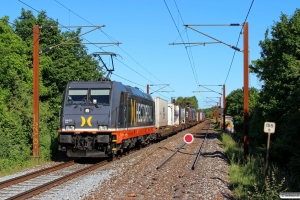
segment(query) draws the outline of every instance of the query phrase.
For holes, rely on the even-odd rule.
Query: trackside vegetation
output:
[[[230,169],[231,186],[236,199],[279,199],[279,192],[300,192],[300,186],[300,122],[300,10],[296,9],[291,16],[282,13],[277,21],[267,29],[263,40],[258,44],[261,48],[261,58],[252,61],[249,67],[251,72],[257,76],[261,82],[261,89],[251,88],[249,93],[250,97],[250,154],[248,160],[244,160],[243,153],[243,88],[236,89],[227,96],[226,114],[234,117],[235,133],[231,135],[220,131],[219,138],[223,143]],[[44,10],[35,16],[29,11],[22,9],[20,16],[11,23],[8,16],[0,17],[0,177],[33,165],[31,157],[32,153],[32,104],[33,72],[32,65],[33,57],[33,25],[58,26],[58,21],[50,19]],[[40,55],[40,145],[40,154],[42,162],[58,159],[60,155],[57,150],[57,132],[59,124],[59,115],[63,90],[68,81],[84,80],[85,81],[98,80],[103,77],[104,73],[97,60],[87,53],[87,48],[82,44],[82,40],[76,36],[80,35],[81,29],[74,30],[42,29],[40,33],[40,49],[45,49],[74,37],[73,45],[62,45]],[[264,172],[267,138],[267,134],[263,132],[263,124],[267,121],[276,123],[276,132],[271,136],[268,177],[264,183]],[[198,108],[197,98],[193,97],[177,99],[177,103],[189,103],[192,108]],[[205,111],[207,117],[212,118],[214,107]]]
[[[34,165],[31,160],[32,150],[32,120],[33,64],[33,25],[48,26],[58,26],[58,22],[48,18],[45,11],[41,11],[36,18],[32,13],[33,12],[22,9],[20,16],[11,23],[11,21],[8,16],[0,18],[0,123],[0,176],[13,172],[22,168]],[[40,90],[40,156],[42,162],[58,158],[57,145],[57,133],[59,122],[59,116],[62,94],[65,86],[68,81],[84,80],[97,80],[103,76],[102,68],[99,65],[98,61],[89,55],[85,46],[81,44],[81,40],[78,37],[71,41],[78,44],[72,45],[62,45],[47,52],[40,55],[40,80],[39,84]],[[73,31],[69,30],[63,32],[56,28],[40,30],[40,49],[44,49],[79,35],[82,30],[78,29]]]
[[[220,134],[220,139],[222,140],[230,166],[230,176],[232,186],[236,199],[280,199],[279,192],[300,192],[300,136],[299,132],[300,128],[300,36],[300,10],[296,9],[293,15],[289,16],[285,14],[280,14],[280,20],[274,23],[271,27],[266,30],[264,39],[258,43],[261,48],[261,57],[253,61],[250,66],[251,72],[257,75],[261,82],[262,86],[260,90],[251,87],[249,94],[250,98],[250,129],[249,133],[250,149],[248,160],[244,160],[243,137],[243,88],[232,91],[227,97],[227,107],[226,114],[234,117],[235,133],[231,135],[224,133]],[[269,162],[269,168],[266,181],[264,183],[265,175],[265,164],[267,140],[267,134],[263,132],[264,122],[276,122],[276,132],[271,135]]]
[[[244,161],[244,153],[243,144],[234,140],[231,134],[220,131],[219,126],[215,126],[219,133],[219,138],[223,144],[223,148],[225,152],[230,168],[229,172],[231,189],[233,190],[234,198],[237,199],[254,199],[271,200],[280,199],[279,193],[288,191],[288,188],[284,172],[280,169],[274,163],[269,166],[268,175],[265,184],[265,161],[263,155],[255,154],[251,154],[247,162]]]

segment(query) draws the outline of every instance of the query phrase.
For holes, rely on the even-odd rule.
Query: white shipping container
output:
[[[179,112],[180,106],[179,105],[175,105],[174,108],[174,124],[178,124],[179,126]]]
[[[186,123],[185,120],[185,108],[183,107],[181,108],[179,109],[181,109],[180,114],[180,124],[185,124]]]
[[[204,120],[203,119],[203,114],[204,113],[200,112],[200,121]]]
[[[168,104],[168,125],[173,126],[174,124],[174,104]]]
[[[157,128],[169,125],[168,124],[168,101],[160,98],[161,97],[156,97],[154,98],[155,102],[155,124],[156,128]]]

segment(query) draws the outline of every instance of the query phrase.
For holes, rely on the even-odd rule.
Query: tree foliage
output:
[[[194,109],[198,109],[198,101],[196,97],[194,96],[190,97],[178,97],[175,102],[175,104],[183,106],[187,106],[185,107],[189,106]]]
[[[244,131],[243,130],[244,118],[244,93],[243,88],[241,89],[237,89],[232,91],[226,98],[226,115],[228,115],[232,116],[234,120],[235,130],[235,131],[240,132]],[[252,87],[249,90],[249,112],[250,120],[253,114],[253,109],[257,103],[259,96],[259,92],[256,88]]]
[[[276,123],[276,133],[272,135],[271,152],[272,159],[281,164],[287,164],[291,170],[296,171],[295,165],[300,167],[300,150],[298,142],[300,139],[299,131],[300,127],[299,121],[300,117],[300,107],[298,102],[300,101],[300,78],[299,80],[300,71],[300,10],[296,9],[295,13],[290,17],[285,14],[281,14],[280,21],[274,23],[269,34],[269,28],[265,34],[265,39],[258,44],[262,47],[261,58],[252,62],[251,69],[263,83],[262,92],[260,96],[259,103],[256,110],[257,114],[256,116],[261,122],[268,121]],[[258,134],[263,134],[261,129],[257,128],[254,132]],[[298,163],[293,161],[298,159]],[[299,175],[299,168],[297,168]]]
[[[261,58],[253,61],[250,67],[251,71],[256,74],[263,84],[259,99],[254,110],[254,117],[250,125],[253,138],[254,144],[258,146],[264,146],[266,142],[266,134],[263,133],[263,123],[267,121],[276,123],[276,132],[271,137],[271,153],[270,151],[271,160],[276,161],[280,166],[288,168],[295,176],[299,180],[300,176],[299,165],[300,167],[300,150],[298,142],[300,138],[299,132],[300,128],[300,97],[299,99],[300,91],[300,33],[300,10],[296,9],[293,15],[289,17],[285,14],[281,14],[280,19],[271,26],[271,30],[267,29],[264,40],[259,42],[261,49]],[[296,181],[298,185],[300,182]]]
[[[211,106],[213,107],[202,109],[200,109],[200,113],[201,112],[205,113],[206,118],[208,118],[213,119],[214,117],[214,111],[216,108],[216,106]]]
[[[32,13],[33,12],[22,9],[20,17],[15,20],[13,26],[8,25],[9,17],[3,17],[0,21],[0,125],[0,171],[4,170],[13,166],[23,165],[26,161],[30,160],[32,152],[32,105],[33,71],[32,67],[33,61],[33,25],[46,26],[57,26],[58,22],[48,18],[45,11],[41,11],[36,18]],[[83,45],[81,40],[77,36],[81,33],[80,29],[74,31],[68,30],[64,32],[56,28],[50,29],[40,29],[40,50],[59,44],[73,37],[72,43],[79,43],[74,45],[62,45],[40,55],[39,59],[40,77],[39,88],[40,86],[40,122],[39,126],[40,140],[40,157],[47,160],[56,155],[59,108],[61,104],[62,93],[68,81],[83,80],[97,80],[103,76],[102,69],[97,61],[87,53],[87,48]]]

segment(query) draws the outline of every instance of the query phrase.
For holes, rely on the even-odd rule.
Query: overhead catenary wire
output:
[[[198,79],[197,71],[196,69],[193,56],[191,48],[190,49],[189,48],[192,60],[193,66],[195,70],[197,81]],[[177,5],[176,0],[174,0],[174,2],[175,4],[180,17],[183,24],[185,24],[180,11]],[[189,36],[187,30],[188,29],[185,29],[186,31],[188,41],[190,44],[190,41]],[[199,82],[197,82],[197,86],[199,89]],[[200,96],[204,99],[203,95],[201,94]],[[191,46],[189,43],[188,47],[192,47]],[[187,48],[187,46],[184,47]]]
[[[225,79],[224,84],[225,85],[228,78],[229,74],[230,73],[234,58],[235,58],[236,50],[235,50],[233,55],[229,69],[227,75]],[[244,21],[244,25],[246,21],[251,10],[252,6],[254,2],[254,0],[252,0],[251,4],[248,10],[245,20]],[[244,26],[243,25],[239,34],[236,46],[239,44],[240,37],[243,31]]]
[[[33,10],[39,13],[41,13],[41,12],[31,6],[27,4],[21,0],[17,0],[27,6]],[[72,30],[67,27],[57,22],[58,24],[64,28],[65,28],[71,31]],[[85,19],[81,17],[69,9],[67,8],[68,10],[75,14],[79,17],[83,19],[83,20]],[[92,42],[88,40],[83,37],[80,37],[83,39],[92,44],[93,43]],[[96,47],[102,50],[102,48],[94,44],[93,45]],[[134,71],[144,78],[145,78],[145,77],[140,74],[131,68]],[[128,67],[130,66],[127,65],[122,62],[121,63],[123,64]],[[45,16],[49,19],[53,20],[52,18]],[[146,78],[149,81],[150,81],[150,80]],[[89,23],[86,19],[85,21],[87,21]],[[62,3],[61,5],[63,6]],[[93,26],[95,26],[94,24]],[[118,61],[120,61],[119,59]],[[65,6],[64,7],[66,8]]]
[[[31,6],[27,4],[21,0],[17,0],[27,6],[33,10],[39,13],[41,13],[41,12]],[[71,31],[71,29],[63,25],[58,22],[56,23],[67,29],[70,31]],[[83,37],[80,37],[90,43],[92,43],[92,42],[88,40]],[[95,45],[96,47],[101,49],[102,48],[98,46],[94,44],[93,43],[94,47]],[[56,21],[52,19],[52,18],[45,16],[49,19],[54,21]]]
[[[119,45],[118,48],[123,52],[136,63],[146,71],[152,76],[162,83],[164,82],[160,80],[160,79],[155,76],[149,71],[139,63],[130,55],[122,48]],[[94,24],[84,18],[67,7],[61,3],[59,1],[55,0],[56,2],[65,8],[70,12],[71,12],[86,22],[92,25],[94,25]],[[107,34],[107,33],[100,29],[98,30],[100,31],[108,38],[112,41],[118,41],[116,40],[112,37]],[[134,71],[140,75],[144,78],[146,77],[143,76],[138,72],[134,70]],[[151,81],[149,82],[153,83],[152,81],[146,78],[146,80]],[[121,61],[117,59],[119,62]],[[123,62],[120,63],[124,64]],[[173,90],[170,86],[169,87]],[[129,66],[127,65],[126,65],[127,67]],[[131,69],[133,70],[132,67]]]
[[[175,26],[177,30],[180,35],[180,37],[183,43],[184,43],[184,41],[177,26],[172,14],[168,6],[168,5],[165,0],[164,1],[164,2],[170,15]],[[195,74],[194,69],[192,65],[191,59],[189,54],[186,48],[185,49],[187,53],[190,64],[190,66],[191,66],[195,81],[198,87],[198,84],[199,86],[198,81]],[[184,45],[185,47],[187,46],[185,45]]]
[[[140,66],[144,69],[154,77],[160,81],[161,83],[162,81],[160,80],[155,76],[147,70],[142,66],[135,60],[124,50],[118,46],[122,51],[132,59]],[[27,4],[21,0],[18,0],[18,1],[27,6],[33,10],[39,13],[41,13],[41,12],[31,6]],[[71,10],[65,6],[64,7],[69,10],[68,11],[73,13],[90,24],[93,25],[92,23],[86,20],[82,17]],[[153,82],[142,75],[136,71],[131,68],[134,72],[135,72],[144,78],[152,83],[154,83]],[[117,41],[114,39],[106,33],[104,31],[100,30],[103,33],[109,38],[114,40]],[[58,24],[67,29],[71,31],[72,30],[63,25],[58,22],[57,22]],[[130,67],[123,62],[117,59],[120,62],[127,67]],[[80,37],[90,43],[93,43],[83,37]],[[93,45],[102,50],[103,50],[102,48],[94,44]],[[51,18],[46,16],[47,18],[52,20],[55,21]],[[56,2],[62,5],[63,6],[62,4],[57,1]],[[163,95],[161,95],[161,96],[162,96],[169,98]],[[182,96],[181,94],[180,96]]]
[[[195,67],[194,68],[192,67],[196,65],[193,65],[192,66],[192,62],[190,56],[190,55],[187,50],[187,47],[189,46],[184,45],[185,47],[185,49],[187,53],[188,59],[189,57],[190,66],[191,66],[194,77],[194,78],[196,82],[197,87],[199,88],[198,76],[197,75],[196,69],[194,69]],[[165,0],[164,1],[164,2],[172,19],[175,26],[183,43],[184,43],[182,36],[176,24],[172,14],[170,11],[170,10]],[[180,12],[177,5],[176,1],[174,0],[176,6],[179,14],[184,25],[184,22]],[[189,42],[189,38],[187,33],[188,40]],[[200,96],[203,98],[205,98],[202,95]],[[191,51],[191,57],[192,55],[193,57],[192,53]],[[193,64],[194,64],[194,60],[193,60]],[[193,58],[192,56],[192,60]],[[195,73],[196,71],[196,75]]]
[[[120,78],[132,83],[139,86],[144,87],[143,85],[136,83],[125,78],[120,76],[113,72],[112,71],[112,75],[114,75]]]

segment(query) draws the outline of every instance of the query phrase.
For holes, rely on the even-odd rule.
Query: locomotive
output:
[[[63,96],[60,120],[60,127],[58,133],[58,150],[66,152],[68,157],[109,157],[127,150],[135,146],[146,145],[155,140],[172,134],[201,122],[196,116],[202,114],[190,108],[184,108],[167,103],[167,101],[157,97],[153,100],[151,96],[134,87],[124,85],[120,82],[112,81],[97,81],[93,82],[69,82],[66,86]],[[173,117],[168,116],[168,109],[170,109]],[[170,123],[171,117],[173,121]]]

